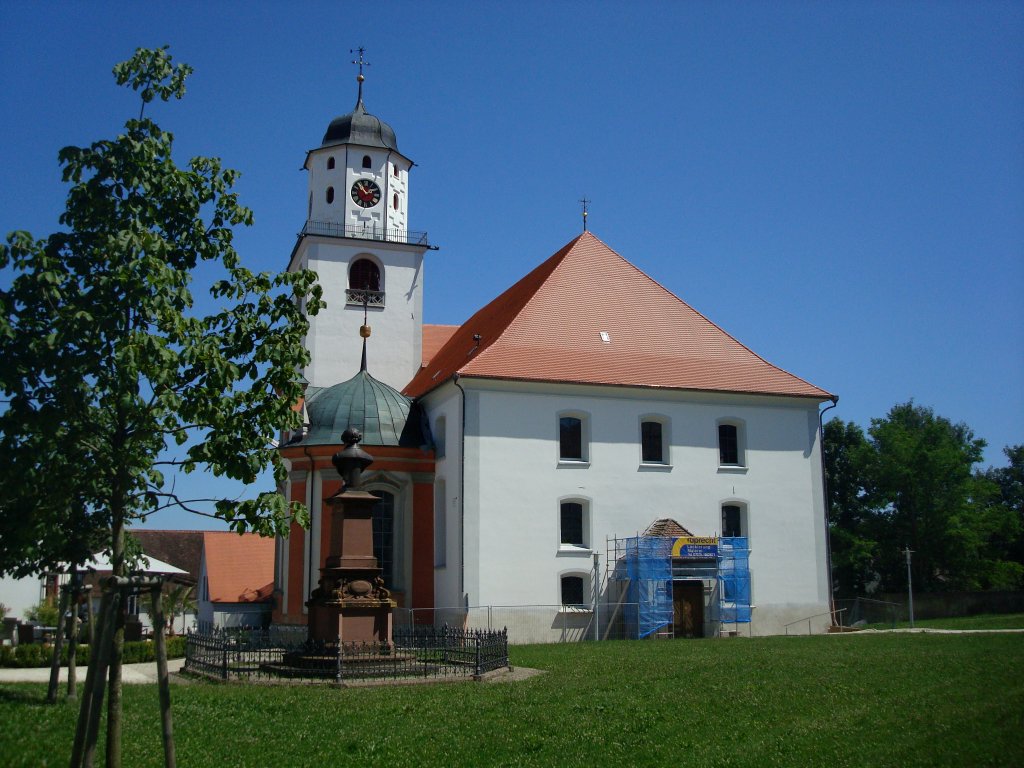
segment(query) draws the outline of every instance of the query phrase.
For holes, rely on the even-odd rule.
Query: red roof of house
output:
[[[422,396],[457,373],[464,376],[532,381],[598,384],[782,395],[829,399],[831,394],[765,361],[608,247],[590,232],[581,234],[458,327],[405,388],[406,395]]]
[[[424,324],[422,328],[422,365],[426,366],[437,352],[447,343],[458,329],[460,326],[454,325]]]
[[[217,532],[205,531],[203,535],[207,582],[211,603],[242,603],[263,601],[272,596],[275,548],[274,539],[250,533],[240,535],[232,532]]]

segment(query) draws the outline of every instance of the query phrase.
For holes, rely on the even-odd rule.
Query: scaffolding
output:
[[[718,556],[718,564],[720,588],[720,620],[722,624],[751,623],[751,583],[749,567],[750,548],[746,537],[723,537],[719,539]]]
[[[716,635],[724,625],[749,623],[751,619],[749,548],[746,537],[722,537],[718,539],[717,552],[708,562],[688,561],[672,557],[676,537],[635,535],[631,537],[607,537],[606,544],[605,614],[608,625],[621,624],[623,636],[636,639],[650,637],[673,637],[675,632],[674,581],[700,581],[704,584],[708,612],[704,623]]]

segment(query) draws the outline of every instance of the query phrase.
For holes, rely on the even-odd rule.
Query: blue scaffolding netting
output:
[[[625,581],[627,603],[623,612],[627,637],[644,638],[672,626],[674,619],[673,592],[673,546],[675,539],[671,537],[639,536],[624,539],[625,548],[610,577],[618,581]],[[746,537],[720,537],[718,541],[717,557],[718,601],[718,621],[723,624],[751,622],[751,580],[749,566],[749,545]]]
[[[749,549],[747,537],[723,537],[719,539],[718,560],[720,588],[720,622],[725,623],[749,623],[751,619],[751,584],[749,566]]]
[[[627,625],[630,635],[640,638],[646,637],[672,624],[673,611],[671,552],[673,539],[662,537],[634,537],[626,540],[626,576],[628,580],[628,599],[630,606],[626,616]]]

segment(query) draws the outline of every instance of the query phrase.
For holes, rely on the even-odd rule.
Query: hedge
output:
[[[0,667],[49,667],[52,659],[52,645],[34,643],[15,646],[0,646]],[[132,663],[151,662],[156,660],[155,646],[152,640],[124,642],[123,663],[127,664]],[[167,658],[182,658],[185,653],[185,636],[178,635],[166,638]],[[76,656],[76,666],[85,667],[89,662],[90,646],[79,644]],[[68,644],[62,646],[61,665],[67,666]]]

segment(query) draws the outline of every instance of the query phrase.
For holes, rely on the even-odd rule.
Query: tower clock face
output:
[[[380,201],[381,193],[379,186],[373,181],[368,179],[359,179],[352,185],[350,194],[353,201],[359,206],[363,208],[370,208],[376,205]]]

